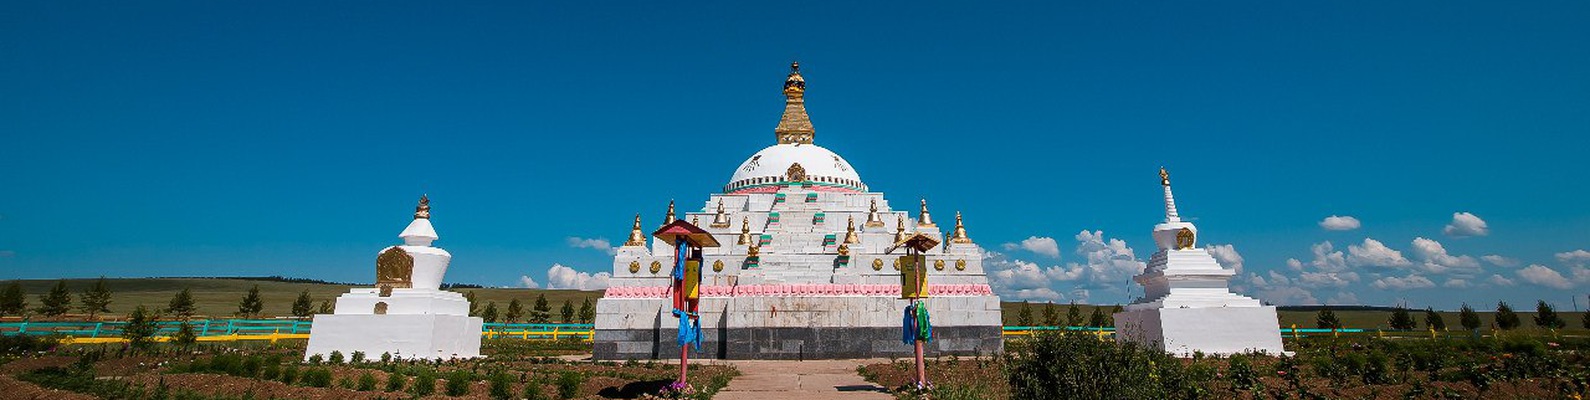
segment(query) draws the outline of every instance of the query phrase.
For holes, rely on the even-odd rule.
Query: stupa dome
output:
[[[834,152],[815,144],[787,143],[773,145],[758,151],[739,166],[730,179],[725,191],[730,193],[751,191],[764,187],[771,189],[778,184],[809,182],[813,188],[826,188],[843,191],[865,191],[865,186],[857,173],[848,162]]]

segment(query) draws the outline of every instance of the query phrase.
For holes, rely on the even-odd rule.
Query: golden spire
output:
[[[847,220],[847,231],[843,243],[860,243],[859,237],[857,235],[856,231],[853,217],[849,217]]]
[[[1160,167],[1160,172],[1161,182],[1163,187],[1166,212],[1166,221],[1171,222],[1178,222],[1180,221],[1178,212],[1176,208],[1170,184],[1168,171],[1164,167]]]
[[[953,236],[949,239],[952,243],[963,244],[969,244],[973,242],[967,235],[960,212],[956,211],[956,224],[953,232]]]
[[[877,199],[872,198],[867,219],[864,225],[866,227],[881,227],[885,225],[881,220],[878,214]]]
[[[760,246],[752,246],[748,248],[747,257],[758,257],[760,252]]]
[[[1169,177],[1168,171],[1162,166],[1159,171],[1161,179],[1162,186],[1170,186]]]
[[[740,235],[737,244],[743,245],[747,245],[751,244],[751,237],[749,225],[749,217],[743,217],[742,222],[742,227]]]
[[[907,235],[905,229],[906,222],[903,213],[897,217],[897,231],[894,237],[894,242],[898,243],[906,239]]]
[[[932,221],[925,198],[921,200],[918,226],[925,227],[937,227]]]
[[[791,71],[788,75],[783,90],[786,97],[786,108],[780,121],[775,131],[778,144],[813,144],[814,130],[804,106],[805,81],[799,72],[799,62],[792,62]]]
[[[674,201],[670,200],[667,210],[664,223],[661,225],[666,225],[671,223],[676,220],[675,208]]]
[[[729,217],[725,211],[723,199],[719,197],[716,214],[713,222],[711,225],[712,228],[727,228],[731,225]]]
[[[644,246],[646,243],[646,238],[641,228],[641,216],[637,213],[634,220],[631,231],[627,240],[624,244],[624,246]]]
[[[428,196],[423,194],[419,200],[414,217],[416,219],[430,219],[430,208]]]
[[[839,256],[850,256],[850,250],[847,244],[842,244],[838,247],[837,252]]]

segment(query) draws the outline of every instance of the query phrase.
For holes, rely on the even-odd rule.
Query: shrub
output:
[[[380,359],[383,364],[391,362],[392,358],[392,356],[390,352],[385,352],[381,355]]]
[[[323,368],[312,368],[303,372],[301,379],[301,383],[305,386],[324,388],[330,386],[332,382],[332,375],[330,369]]]
[[[389,374],[384,390],[394,392],[403,390],[406,383],[406,377],[400,372],[393,372]]]
[[[576,397],[579,392],[579,386],[584,382],[584,376],[578,373],[571,371],[565,371],[560,374],[555,383],[559,397],[563,399],[571,399]]]
[[[288,365],[282,370],[278,380],[283,383],[289,385],[293,384],[297,381],[299,374],[297,367],[293,365]]]
[[[308,363],[316,365],[320,364],[325,361],[321,354],[315,354],[310,356],[307,360]]]
[[[257,355],[250,355],[243,360],[237,374],[234,376],[249,377],[258,377],[262,364],[262,358]]]
[[[266,363],[262,370],[261,374],[258,378],[265,380],[275,380],[280,376],[281,370],[281,365],[278,363]]]
[[[489,394],[492,399],[508,399],[512,398],[511,379],[506,373],[499,371],[492,373],[489,377]]]
[[[435,383],[436,377],[434,373],[429,371],[422,371],[416,375],[411,386],[412,393],[421,397],[433,394],[435,391]]]
[[[1227,374],[1234,387],[1244,390],[1257,391],[1262,391],[1262,385],[1257,374],[1247,356],[1243,354],[1237,354],[1231,356],[1228,361]]]
[[[532,381],[525,384],[522,392],[521,397],[526,400],[547,400],[547,399],[541,390],[541,385],[537,382]]]
[[[1509,330],[1517,328],[1521,325],[1521,320],[1513,309],[1505,301],[1498,303],[1495,316],[1495,322],[1497,327],[1502,330]]]
[[[448,376],[445,385],[445,393],[450,396],[460,396],[468,394],[470,386],[473,376],[467,370],[453,370]]]
[[[1006,347],[1005,365],[1011,398],[1077,398],[1100,399],[1135,398],[1182,398],[1199,390],[1193,387],[1208,383],[1198,381],[1198,376],[1186,373],[1178,361],[1162,351],[1130,343],[1119,344],[1112,341],[1101,341],[1092,335],[1083,333],[1040,334],[1020,346]],[[1102,364],[1112,368],[1101,369]]]
[[[332,351],[329,356],[327,362],[331,364],[342,364],[344,361],[344,355],[339,351]]]
[[[365,361],[366,355],[363,351],[354,351],[350,357],[350,363],[362,363]]]
[[[356,390],[363,391],[371,391],[375,389],[377,384],[377,380],[371,372],[366,371],[359,376],[357,383]]]

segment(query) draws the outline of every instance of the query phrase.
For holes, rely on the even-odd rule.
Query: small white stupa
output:
[[[422,195],[412,221],[400,235],[405,244],[385,248],[376,259],[376,288],[356,288],[338,298],[334,314],[315,314],[305,358],[317,354],[325,356],[335,350],[347,355],[359,351],[374,359],[386,352],[399,359],[443,359],[480,357],[482,318],[469,316],[469,301],[459,293],[439,289],[452,255],[430,244],[439,238],[430,222],[429,199]]]
[[[1232,293],[1227,284],[1236,271],[1222,268],[1205,249],[1197,247],[1197,227],[1181,220],[1175,206],[1167,173],[1162,167],[1160,171],[1165,198],[1166,221],[1154,227],[1153,237],[1158,249],[1151,257],[1144,272],[1133,279],[1144,287],[1144,296],[1114,315],[1118,341],[1148,344],[1185,358],[1196,352],[1213,355],[1224,355],[1259,351],[1280,355],[1283,351],[1276,308],[1262,304],[1259,300]]]

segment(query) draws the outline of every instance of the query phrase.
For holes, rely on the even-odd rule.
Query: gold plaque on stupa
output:
[[[399,247],[392,247],[378,255],[376,269],[377,278],[376,282],[377,286],[383,288],[411,288],[414,263],[413,257]]]

